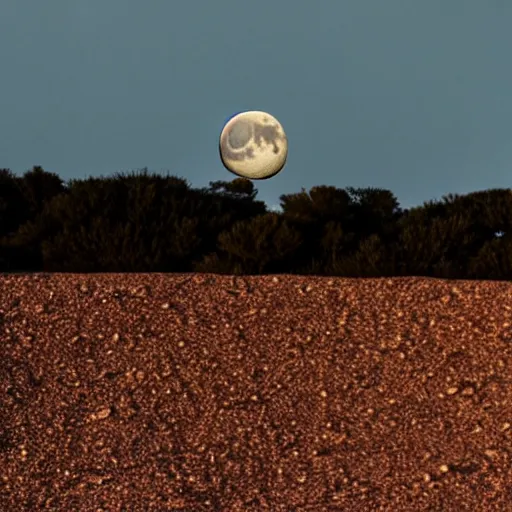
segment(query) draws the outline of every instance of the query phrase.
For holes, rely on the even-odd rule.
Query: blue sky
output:
[[[289,163],[277,177],[256,183],[259,198],[274,206],[280,195],[319,185],[389,188],[406,208],[446,194],[509,186],[512,181],[512,3],[508,0],[260,0],[255,3],[231,0],[105,0],[69,1],[3,0],[0,4],[0,167],[7,167],[19,174],[37,164],[67,179],[143,168],[184,176],[194,186],[206,186],[209,181],[234,179],[221,165],[217,148],[219,134],[226,117],[241,110],[266,110],[281,120],[289,139]]]

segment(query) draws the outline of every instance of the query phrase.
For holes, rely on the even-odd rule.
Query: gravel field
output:
[[[351,279],[292,276],[234,277],[203,274],[2,274],[0,282],[0,512],[72,511],[195,512],[340,512],[375,511],[512,512],[512,284],[501,282],[449,281],[418,278],[380,279]]]

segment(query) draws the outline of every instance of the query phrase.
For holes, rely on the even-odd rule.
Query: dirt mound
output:
[[[415,278],[354,280],[292,276],[238,278],[209,275],[117,274],[0,275],[0,508],[2,512],[64,511],[288,512],[297,511],[512,511],[512,287],[509,283],[448,281]]]

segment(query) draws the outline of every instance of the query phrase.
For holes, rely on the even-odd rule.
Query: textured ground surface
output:
[[[117,511],[236,512],[377,511],[512,512],[512,285],[507,283],[460,282],[422,279],[350,280],[290,276],[239,278],[205,275],[54,275],[0,275],[0,511],[5,512],[48,510],[67,512]]]

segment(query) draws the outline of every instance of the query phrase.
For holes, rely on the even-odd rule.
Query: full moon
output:
[[[225,124],[220,135],[219,148],[221,160],[227,170],[241,177],[249,179],[266,179],[274,176],[281,171],[286,162],[288,151],[288,144],[286,135],[282,126],[276,118],[266,112],[258,111],[245,111],[232,116]]]

